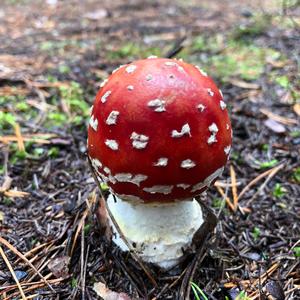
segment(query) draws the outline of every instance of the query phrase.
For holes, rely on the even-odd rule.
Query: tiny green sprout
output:
[[[294,178],[296,182],[300,183],[300,167],[298,167],[298,169],[297,167],[293,173],[293,178]]]
[[[77,279],[73,277],[72,276],[71,282],[71,286],[72,288],[76,288],[78,283],[77,284]]]
[[[278,160],[276,159],[272,159],[274,160],[264,162],[260,162],[259,166],[260,168],[261,169],[270,168],[275,166],[278,162]]]
[[[269,145],[267,144],[263,144],[262,146],[262,150],[265,151],[265,152],[269,150]]]
[[[48,151],[48,153],[47,153],[49,157],[54,158],[58,157],[59,153],[59,148],[57,147],[51,147]]]
[[[259,228],[258,227],[254,227],[252,234],[254,238],[255,241],[259,239],[257,238],[259,238],[261,233]]]
[[[84,234],[86,235],[90,232],[91,226],[91,224],[86,224],[84,227]]]
[[[277,198],[281,198],[285,193],[285,190],[280,183],[276,183],[274,188],[273,191],[273,196]]]
[[[290,134],[291,137],[296,138],[300,137],[300,130],[294,130],[296,131],[291,131]]]
[[[246,292],[245,291],[241,291],[237,297],[236,296],[236,300],[250,300],[250,298],[248,297]]]
[[[275,79],[275,82],[282,87],[286,89],[288,89],[290,87],[290,83],[289,78],[285,75],[281,76],[277,76]]]
[[[293,250],[295,257],[300,258],[300,247],[295,247]]]
[[[44,152],[44,148],[35,148],[34,151],[33,155],[35,156],[33,157],[38,157],[42,155]]]
[[[207,300],[208,300],[207,296],[205,294],[198,285],[193,282],[190,282],[191,287],[193,291],[194,295],[196,299],[197,300],[202,300],[200,299]]]
[[[212,202],[212,207],[215,208],[221,208],[223,206],[223,202],[224,202],[222,199],[218,198],[214,198]]]
[[[8,112],[6,112],[0,111],[0,128],[4,129],[8,127],[9,126],[14,126],[16,124],[16,120],[14,115]]]
[[[71,72],[71,70],[69,66],[65,65],[61,65],[58,67],[58,71],[62,74],[67,74]]]
[[[23,101],[16,103],[16,109],[20,111],[24,111],[23,112],[28,110],[29,109],[29,105],[24,101]]]
[[[3,203],[5,206],[9,206],[12,205],[13,202],[11,198],[7,197],[4,196],[3,199]]]
[[[109,189],[108,185],[107,185],[104,183],[100,183],[100,187],[101,191],[107,191]]]

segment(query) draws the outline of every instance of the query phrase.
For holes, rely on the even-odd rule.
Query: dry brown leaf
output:
[[[97,294],[99,296],[105,300],[131,300],[129,296],[127,294],[123,293],[118,293],[113,291],[106,287],[106,285],[101,282],[97,282],[95,283],[93,288],[94,290]]]

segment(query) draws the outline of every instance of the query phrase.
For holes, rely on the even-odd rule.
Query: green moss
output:
[[[107,57],[112,60],[124,59],[125,57],[128,61],[141,58],[145,58],[151,55],[155,55],[159,57],[163,54],[160,48],[156,47],[146,47],[143,45],[138,44],[138,43],[129,42],[122,45],[118,48],[116,48],[108,47],[107,52]]]

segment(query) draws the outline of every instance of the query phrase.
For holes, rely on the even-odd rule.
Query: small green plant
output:
[[[8,129],[10,127],[15,125],[16,124],[16,120],[14,115],[8,112],[6,112],[0,111],[0,129],[5,130],[3,129]]]
[[[58,157],[59,153],[59,148],[57,147],[51,147],[48,151],[48,153],[47,153],[49,157],[54,158]]]
[[[101,191],[105,191],[109,190],[109,189],[108,185],[102,182],[101,184],[100,182],[100,187]]]
[[[281,198],[286,192],[284,188],[280,183],[276,183],[273,190],[273,196],[277,198]]]
[[[244,291],[241,291],[237,297],[236,296],[235,300],[252,300],[246,295],[248,294]]]
[[[208,300],[207,296],[205,294],[198,285],[193,282],[190,282],[191,287],[193,292],[196,299],[197,300]]]
[[[300,256],[300,247],[295,247],[293,250],[295,257],[299,258]]]
[[[300,183],[300,167],[299,167],[295,169],[293,173],[293,179],[298,183]]]
[[[272,159],[271,161],[261,162],[259,164],[260,169],[270,168],[275,166],[278,162],[278,160],[276,159]]]
[[[255,241],[257,241],[259,238],[261,234],[261,232],[259,228],[258,227],[254,227],[252,234]]]
[[[71,286],[73,289],[77,287],[78,283],[76,278],[72,277],[71,282]]]

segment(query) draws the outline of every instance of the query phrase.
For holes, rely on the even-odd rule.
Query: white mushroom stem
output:
[[[124,201],[115,196],[110,195],[107,200],[108,207],[116,223],[132,249],[136,252],[143,261],[153,263],[166,270],[176,266],[184,257],[185,250],[191,246],[194,235],[203,223],[203,215],[201,207],[196,200],[188,201],[181,201],[170,203],[156,203],[148,204]],[[113,233],[113,241],[124,251],[130,250],[115,226],[113,221],[110,220]]]

